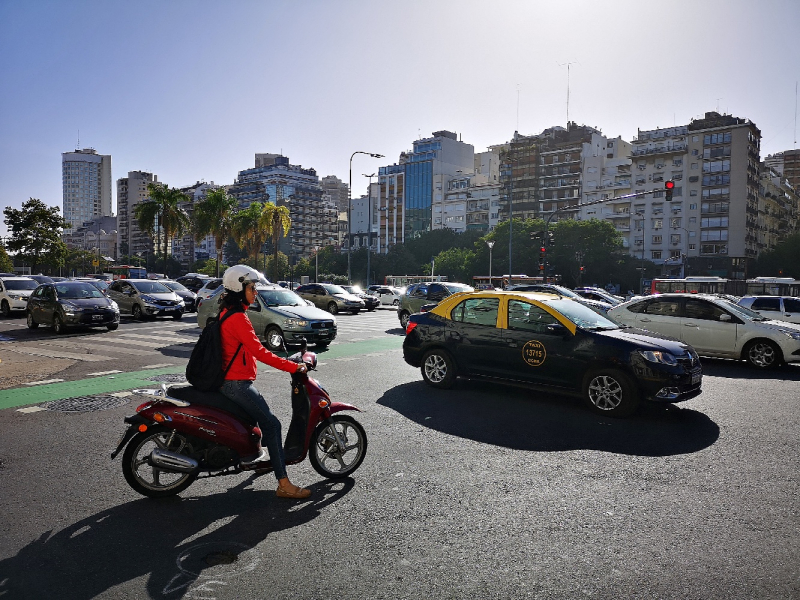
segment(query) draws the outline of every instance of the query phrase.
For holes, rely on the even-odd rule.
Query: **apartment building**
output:
[[[339,212],[347,212],[349,196],[349,185],[333,175],[322,177],[320,181],[323,191],[323,196],[327,195],[329,200],[335,204]]]
[[[131,171],[126,178],[117,179],[117,205],[118,247],[119,255],[142,256],[153,255],[154,249],[153,240],[148,233],[140,230],[134,215],[135,206],[149,198],[148,183],[158,183],[157,176],[151,173],[142,171]]]
[[[95,149],[87,148],[62,153],[63,216],[72,225],[63,231],[68,234],[96,217],[112,216],[111,171],[111,155],[99,155]]]
[[[800,150],[794,149],[770,155],[764,160],[767,167],[772,168],[776,173],[780,175],[791,185],[794,190],[800,189]]]
[[[180,262],[183,269],[188,271],[196,261],[208,259],[216,260],[216,241],[214,235],[207,235],[201,241],[196,241],[192,231],[187,231],[181,236],[175,236],[172,241],[172,255],[174,259]],[[193,185],[181,188],[180,191],[187,195],[189,200],[180,204],[181,208],[193,219],[195,204],[205,199],[208,192],[221,186],[217,185],[213,182],[198,182]]]
[[[68,248],[95,252],[106,262],[118,260],[118,245],[117,216],[100,216],[83,223],[69,232],[64,231],[62,238]]]
[[[757,250],[759,254],[775,249],[780,241],[787,236],[797,232],[798,220],[798,209],[800,205],[800,198],[795,187],[780,173],[765,163],[761,163],[758,202],[758,209],[756,239]]]
[[[290,257],[307,258],[314,254],[315,248],[337,244],[338,212],[335,202],[323,200],[323,190],[315,169],[304,169],[299,165],[291,165],[288,157],[275,154],[256,154],[256,168],[240,171],[235,182],[229,189],[229,193],[238,199],[242,207],[247,207],[252,201],[269,202],[288,207],[290,212],[291,226],[288,236],[280,239],[279,249]]]
[[[394,245],[404,243],[405,239],[406,206],[405,201],[405,161],[401,156],[401,163],[385,167],[380,167],[378,175],[378,187],[376,203],[376,211],[378,219],[378,243],[382,253],[386,253]]]

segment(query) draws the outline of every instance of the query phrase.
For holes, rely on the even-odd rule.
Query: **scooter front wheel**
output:
[[[314,469],[321,475],[327,478],[334,479],[347,477],[360,466],[366,454],[367,446],[367,438],[364,428],[354,419],[347,415],[333,415],[330,420],[319,424],[315,429],[313,439],[309,449],[309,458]],[[344,445],[344,452],[339,448],[339,441]]]
[[[156,498],[176,495],[190,486],[198,476],[197,472],[192,473],[176,472],[159,469],[152,465],[149,460],[150,454],[156,449],[165,450],[181,454],[188,454],[191,449],[187,439],[182,434],[174,433],[163,426],[152,426],[145,432],[137,433],[130,441],[123,455],[123,473],[128,484],[137,492],[147,497]]]

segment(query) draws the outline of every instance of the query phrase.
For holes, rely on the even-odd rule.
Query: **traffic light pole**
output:
[[[649,190],[651,191],[640,192],[607,198],[573,206],[558,209],[552,212],[548,217],[545,222],[542,244],[546,249],[548,238],[548,231],[549,225],[554,216],[560,213],[580,211],[584,207],[618,200],[622,200],[630,198],[642,197],[660,190]],[[667,201],[671,201],[674,184],[671,180],[664,183],[667,193]],[[543,260],[543,283],[547,283],[547,253],[545,250]]]

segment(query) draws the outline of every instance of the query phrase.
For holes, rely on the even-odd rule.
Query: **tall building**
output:
[[[94,218],[81,224],[71,232],[65,232],[62,237],[68,248],[95,252],[104,263],[118,260],[118,245],[117,216],[103,216]],[[93,267],[90,271],[97,271]]]
[[[90,148],[62,153],[63,216],[72,225],[64,231],[70,233],[93,218],[112,215],[111,173],[111,155],[98,155],[96,150]]]
[[[794,149],[770,155],[764,160],[766,166],[772,168],[776,173],[780,175],[796,190],[800,189],[800,150]]]
[[[386,253],[393,245],[405,243],[405,162],[400,164],[380,168],[379,171],[376,210],[379,222],[378,227],[378,243],[382,253]]]
[[[290,165],[288,157],[274,154],[256,154],[256,168],[240,171],[235,182],[229,189],[229,193],[238,199],[241,206],[246,207],[253,201],[271,202],[279,206],[287,206],[290,212],[291,226],[288,236],[280,240],[279,247],[287,256],[303,258],[313,255],[315,248],[337,244],[338,211],[334,203],[323,199],[323,190],[315,169],[304,169],[298,165]]]
[[[140,230],[134,215],[134,208],[141,202],[149,198],[148,183],[158,183],[157,176],[151,173],[140,171],[131,171],[126,178],[117,179],[118,237],[118,251],[120,256],[126,255],[148,256],[153,255],[154,249],[153,240],[148,233]]]
[[[349,196],[348,192],[349,188],[348,184],[343,182],[337,176],[329,175],[321,179],[321,185],[323,189],[323,194],[328,195],[330,200],[335,204],[340,212],[346,212]]]
[[[796,188],[792,186],[786,177],[767,165],[765,160],[760,169],[760,181],[758,198],[757,235],[756,243],[759,254],[775,249],[782,239],[796,232],[798,224],[798,209],[800,205],[800,197]]]
[[[196,241],[192,232],[188,231],[182,236],[172,238],[172,256],[179,262],[185,270],[189,270],[194,262],[205,259],[216,259],[216,243],[214,235],[207,235],[201,241]],[[194,212],[194,204],[205,199],[208,192],[220,187],[213,182],[201,182],[179,189],[190,198],[179,205],[192,219]]]

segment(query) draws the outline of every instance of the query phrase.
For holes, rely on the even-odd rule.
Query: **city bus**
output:
[[[671,292],[725,294],[737,296],[754,295],[761,295],[800,296],[800,281],[790,278],[758,277],[746,280],[734,280],[716,277],[700,276],[690,276],[682,279],[661,279],[657,278],[652,280],[650,292],[654,294]]]
[[[125,265],[120,265],[118,266],[111,266],[106,268],[105,271],[112,274],[113,280],[122,279],[147,279],[147,269],[144,267],[140,267]]]
[[[384,281],[384,285],[391,287],[403,288],[417,283],[430,282],[438,282],[447,281],[447,277],[438,275],[432,276],[427,276],[423,275],[419,276],[413,275],[396,276],[386,275]]]
[[[504,275],[481,276],[473,276],[473,281],[472,285],[476,290],[491,289],[504,289],[511,285],[531,283],[543,283],[545,279],[541,276],[528,276],[524,274],[517,274],[510,276],[506,274]],[[548,277],[546,283],[552,283],[559,284],[561,277],[558,275]]]

